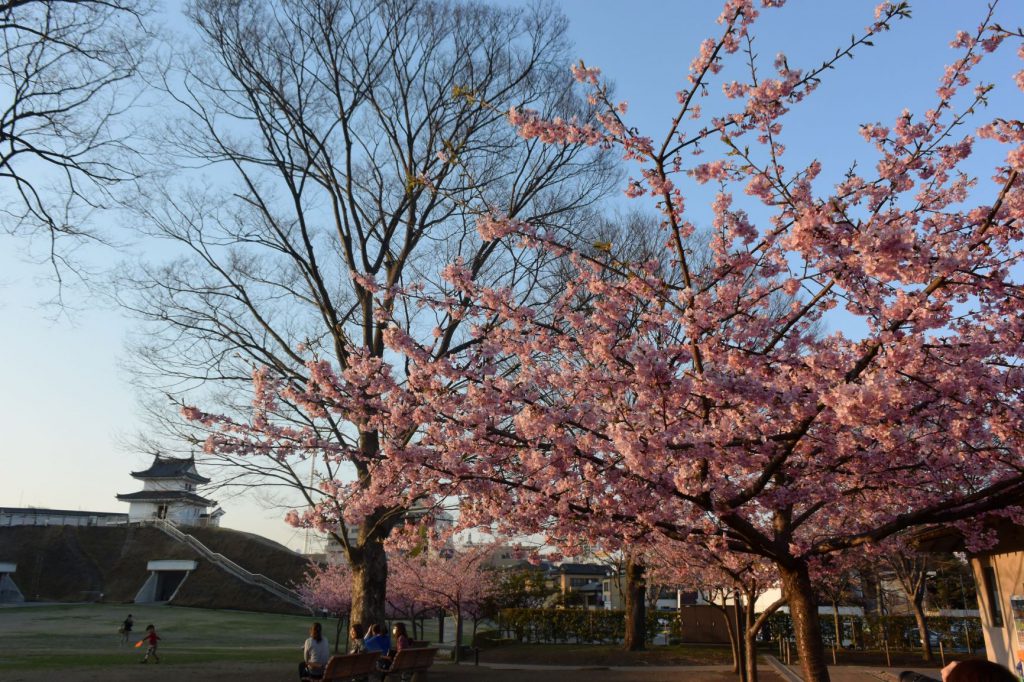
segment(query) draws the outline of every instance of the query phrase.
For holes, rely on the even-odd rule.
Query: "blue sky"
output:
[[[0,472],[0,506],[39,506],[107,511],[127,511],[113,496],[139,487],[127,472],[145,466],[146,460],[119,443],[140,426],[134,399],[118,363],[130,323],[118,312],[83,292],[73,293],[74,314],[55,318],[39,304],[54,294],[46,267],[24,262],[21,245],[6,237],[0,239],[0,382],[0,420],[4,433]],[[986,3],[972,0],[921,0],[913,4],[914,19],[900,22],[852,61],[846,59],[788,121],[784,136],[792,166],[816,157],[824,163],[826,180],[838,177],[855,157],[870,163],[872,152],[857,134],[858,123],[893,120],[904,107],[919,111],[930,107],[939,75],[955,55],[947,46],[957,29],[972,29],[985,12]],[[630,102],[628,122],[657,139],[675,110],[675,97],[700,40],[716,33],[719,3],[708,0],[564,0],[558,4],[569,18],[574,54],[615,81],[618,98]],[[758,27],[756,46],[767,71],[776,52],[785,51],[792,66],[814,67],[871,21],[874,3],[855,0],[796,0],[782,10],[766,11]],[[257,499],[222,499],[225,526],[261,533],[301,549],[303,536],[281,522],[281,511],[263,509]],[[1013,56],[1014,48],[1007,50],[980,73],[999,84],[991,109],[1018,115],[1024,108],[1021,93],[1009,85],[1008,76],[1024,66]],[[997,15],[1006,27],[1024,24],[1024,2],[1004,0]],[[699,194],[688,202],[698,223],[710,213]],[[124,252],[97,252],[98,263],[113,265]],[[991,158],[1002,156],[991,146],[981,150]]]

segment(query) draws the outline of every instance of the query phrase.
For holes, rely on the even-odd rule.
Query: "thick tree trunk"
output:
[[[626,567],[626,615],[624,648],[628,651],[641,651],[645,649],[646,633],[646,608],[644,575],[645,567],[631,555],[627,558]]]
[[[444,640],[445,612],[442,610],[438,612],[438,642],[443,644]]]
[[[914,599],[911,603],[918,628],[921,644],[922,660],[930,663],[933,659],[933,654],[931,646],[927,622],[924,612],[921,599]]]
[[[817,606],[806,563],[798,562],[788,566],[779,565],[778,569],[787,597],[793,624],[794,633],[804,682],[829,682],[829,675],[823,649]]]
[[[463,619],[460,611],[456,609],[455,618],[455,638],[453,654],[453,661],[457,663],[461,662],[463,629]]]
[[[351,621],[361,623],[368,628],[372,624],[385,624],[385,604],[387,580],[387,560],[382,543],[373,538],[363,542],[362,547],[350,553],[349,558],[352,575],[352,608]]]

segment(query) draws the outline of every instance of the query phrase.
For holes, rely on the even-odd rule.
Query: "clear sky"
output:
[[[46,267],[24,263],[23,244],[6,237],[0,239],[0,377],[0,506],[32,506],[105,511],[128,511],[113,495],[140,489],[127,472],[148,465],[147,459],[122,444],[140,426],[135,400],[119,362],[130,321],[86,292],[72,293],[73,314],[55,317],[39,304],[55,292]],[[871,153],[857,133],[858,123],[877,121],[891,123],[904,107],[920,111],[930,107],[942,68],[954,59],[948,43],[958,29],[973,29],[986,10],[981,0],[921,0],[913,3],[914,17],[876,39],[876,45],[827,75],[825,83],[790,118],[784,135],[792,165],[817,157],[825,164],[825,178],[837,178],[855,157],[870,161]],[[617,97],[630,102],[629,123],[657,139],[674,111],[675,97],[700,40],[715,33],[720,3],[709,0],[563,0],[558,4],[569,18],[575,54],[616,82]],[[792,0],[784,10],[765,12],[756,43],[767,70],[776,51],[786,51],[791,66],[814,67],[870,22],[874,3],[857,0]],[[221,497],[225,526],[260,533],[301,550],[304,536],[283,524],[281,510],[266,510],[260,501],[247,496]],[[1009,86],[1007,77],[1023,65],[1008,50],[983,73],[1001,86],[993,97],[994,110],[1024,112],[1022,94]],[[1009,27],[1024,24],[1024,1],[1004,0],[999,7],[1000,22]],[[709,213],[698,197],[689,201],[698,222]],[[95,262],[114,265],[123,253],[102,252]]]

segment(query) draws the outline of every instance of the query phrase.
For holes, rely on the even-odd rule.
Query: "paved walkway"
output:
[[[504,663],[491,663],[481,662],[478,667],[500,670],[559,670],[563,671],[570,670],[576,671],[583,670],[602,670],[632,672],[656,670],[668,672],[732,672],[732,665],[682,666],[648,665],[646,666],[566,665],[536,664]]]
[[[909,670],[938,680],[942,678],[940,668],[882,668],[874,666],[828,666],[831,682],[898,682],[899,674],[905,670]],[[767,668],[775,670],[789,682],[802,682],[799,666],[786,666],[772,657],[766,657],[770,659]]]

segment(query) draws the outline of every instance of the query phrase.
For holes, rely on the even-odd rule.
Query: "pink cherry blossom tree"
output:
[[[351,572],[345,563],[330,563],[325,565],[313,563],[303,583],[297,586],[297,591],[303,603],[315,614],[322,613],[336,617],[335,652],[339,652],[340,640],[348,622],[352,605],[352,583]]]
[[[456,260],[444,273],[458,302],[426,296],[415,287],[381,286],[385,296],[454,316],[472,333],[456,354],[437,354],[443,335],[426,341],[385,322],[381,334],[390,354],[352,354],[343,372],[315,359],[305,386],[281,388],[257,376],[261,400],[287,399],[313,415],[342,415],[381,435],[381,456],[366,464],[373,476],[345,494],[349,509],[368,510],[391,503],[397,493],[426,498],[462,494],[461,522],[546,532],[568,543],[592,538],[626,547],[657,534],[679,541],[717,542],[770,563],[779,576],[793,619],[805,681],[828,680],[811,574],[818,557],[878,542],[911,526],[963,522],[985,513],[1017,514],[1024,487],[1022,411],[1024,324],[1018,278],[1024,222],[1024,125],[1012,112],[980,119],[993,84],[970,86],[976,65],[1022,35],[998,28],[991,10],[974,30],[955,36],[957,57],[940,78],[933,107],[860,128],[877,160],[872,170],[852,166],[830,187],[823,181],[826,162],[786,163],[786,113],[815,91],[823,74],[909,14],[905,2],[883,2],[866,29],[817,68],[796,68],[781,54],[766,77],[751,43],[759,11],[751,0],[728,0],[716,35],[703,42],[678,97],[679,110],[657,141],[627,125],[625,104],[613,102],[596,69],[580,65],[573,71],[603,111],[592,125],[513,108],[508,117],[522,136],[555,145],[582,143],[617,149],[638,168],[626,194],[651,201],[661,213],[666,255],[644,261],[619,256],[613,243],[577,250],[543,229],[495,213],[477,223],[483,239],[519,238],[521,248],[554,254],[570,265],[563,292],[541,310],[520,287],[490,288],[475,281],[473,264]],[[330,448],[295,431],[281,432],[265,424],[259,403],[251,424],[200,414],[216,431],[209,448]],[[716,187],[709,258],[695,260],[686,191],[704,185]],[[979,176],[974,164],[979,138],[1004,145],[1005,158]],[[864,333],[818,332],[839,305],[864,325]],[[720,75],[727,61],[745,61],[746,75],[723,81]],[[707,98],[712,86],[724,92],[724,101]],[[1005,78],[1024,88],[1024,73]]]
[[[475,286],[459,262],[445,273],[476,303],[470,315],[479,340],[460,361],[433,362],[429,349],[396,332],[388,343],[410,360],[409,383],[390,397],[392,417],[414,421],[422,436],[403,452],[404,472],[431,472],[402,483],[447,495],[449,481],[461,481],[466,491],[464,519],[550,529],[560,537],[634,538],[656,531],[678,539],[724,535],[745,551],[772,561],[783,585],[794,620],[805,680],[827,680],[811,575],[814,557],[877,542],[909,526],[959,522],[987,512],[1008,513],[1024,492],[1020,423],[1022,318],[1016,269],[1022,258],[1024,123],[997,116],[976,121],[993,85],[968,88],[976,64],[1015,36],[995,26],[990,12],[974,31],[954,37],[958,57],[940,78],[934,105],[919,115],[904,111],[891,125],[865,124],[861,131],[878,156],[871,175],[851,169],[832,189],[821,188],[819,160],[793,170],[784,165],[783,124],[787,110],[812,93],[824,68],[796,70],[780,55],[775,79],[761,76],[748,41],[757,12],[750,2],[727,2],[720,36],[705,43],[679,96],[681,108],[659,145],[628,126],[593,69],[579,66],[575,75],[594,86],[593,100],[608,105],[600,126],[580,125],[514,110],[509,116],[522,135],[556,144],[576,140],[619,147],[641,169],[628,194],[651,197],[661,211],[670,261],[627,262],[576,251],[531,226],[498,217],[479,223],[481,234],[490,239],[515,234],[526,248],[553,250],[577,268],[552,312],[541,315],[515,292]],[[686,213],[684,183],[717,184],[711,261],[696,270],[687,245],[694,228]],[[689,128],[697,103],[729,54],[742,52],[752,62],[749,78],[722,84],[739,107]],[[1006,144],[1006,156],[982,183],[968,170],[979,136]],[[864,335],[811,332],[839,304],[866,326]],[[863,45],[907,12],[903,3],[882,3],[868,29],[840,57]],[[722,152],[719,160],[686,159],[714,148]],[[784,295],[800,298],[780,307]]]
[[[748,682],[757,682],[757,637],[770,616],[786,603],[785,593],[758,613],[756,609],[759,598],[770,589],[779,585],[779,578],[774,566],[762,557],[730,551],[723,538],[709,542],[661,542],[646,552],[646,558],[653,573],[659,580],[696,589],[710,604],[721,612],[726,621],[734,659],[734,671],[738,672],[741,658],[744,666],[744,679]],[[733,602],[734,612],[727,608],[729,600]],[[743,656],[738,656],[742,646]]]
[[[442,545],[433,544],[413,551],[392,554],[389,598],[433,607],[449,613],[455,620],[455,661],[459,660],[464,627],[464,616],[473,618],[475,636],[477,622],[487,601],[499,590],[498,575],[486,565],[495,550],[491,544],[459,549],[446,548]]]

